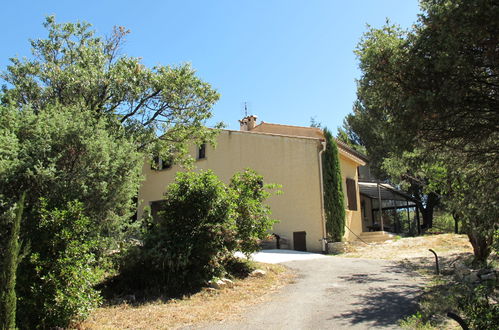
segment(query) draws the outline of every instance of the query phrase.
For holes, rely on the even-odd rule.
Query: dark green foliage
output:
[[[259,240],[266,238],[273,225],[277,221],[270,217],[271,213],[269,206],[264,204],[265,200],[272,194],[268,191],[277,188],[277,185],[263,183],[263,177],[250,169],[245,169],[243,172],[237,173],[231,178],[230,187],[234,193],[235,201],[235,205],[237,233],[236,237],[238,241],[238,250],[248,255],[259,250]]]
[[[28,191],[25,210],[26,224],[22,230],[22,235],[31,241],[35,253],[37,246],[45,244],[37,235],[37,225],[40,209],[40,198],[44,197],[48,209],[65,208],[67,203],[74,200],[82,201],[85,210],[85,214],[92,219],[91,225],[93,229],[89,234],[98,237],[103,246],[117,244],[112,240],[121,236],[126,225],[124,219],[128,219],[133,212],[132,200],[138,189],[142,159],[133,142],[119,135],[108,131],[109,123],[94,118],[92,113],[78,109],[57,106],[45,109],[37,114],[28,109],[21,111],[11,108],[0,108],[0,125],[4,127],[4,131],[12,136],[16,150],[15,160],[8,163],[9,167],[0,172],[0,198],[7,204],[14,202],[20,188]],[[36,242],[31,239],[37,237]]]
[[[407,55],[403,59],[398,78],[404,81],[402,86],[407,102],[402,114],[396,118],[408,130],[426,141],[431,142],[441,147],[447,147],[480,159],[489,158],[494,151],[497,160],[499,114],[497,110],[499,105],[499,77],[497,73],[499,66],[499,19],[499,6],[496,0],[426,0],[421,2],[423,12],[416,27],[408,34],[405,48]],[[406,116],[416,116],[420,119],[409,124]]]
[[[234,257],[227,259],[225,263],[225,269],[228,274],[237,278],[244,278],[248,276],[251,272],[257,268],[256,264],[251,260]]]
[[[16,328],[16,317],[17,297],[15,288],[16,286],[16,275],[18,266],[21,259],[20,253],[21,247],[21,242],[19,241],[20,229],[26,193],[23,193],[21,199],[16,205],[15,215],[10,212],[6,212],[0,216],[2,222],[2,226],[6,225],[11,228],[7,229],[6,237],[0,237],[6,241],[5,250],[0,255],[4,257],[0,262],[1,269],[0,274],[0,329],[12,329]]]
[[[345,212],[344,197],[342,185],[341,172],[337,145],[330,131],[326,128],[323,130],[326,142],[326,149],[322,155],[323,169],[324,204],[326,220],[326,231],[328,236],[332,241],[337,242],[341,241],[343,237],[345,228]]]
[[[404,328],[421,328],[427,329],[421,325],[429,326],[436,329],[444,328],[450,324],[443,323],[448,320],[447,313],[452,312],[460,317],[468,327],[470,329],[477,329],[481,330],[496,329],[499,322],[499,305],[496,300],[498,283],[495,279],[486,280],[476,283],[453,279],[441,275],[426,287],[419,300],[420,311],[406,320]]]
[[[361,138],[358,133],[354,131],[347,119],[348,117],[350,120],[351,114],[344,119],[341,127],[338,127],[337,132],[336,139],[346,144],[353,149],[363,154],[367,155],[367,151],[365,146],[361,143]]]
[[[427,196],[422,200],[425,210],[431,211],[431,206],[441,201],[448,211],[459,218],[473,245],[476,263],[485,263],[497,228],[497,201],[499,197],[496,187],[491,187],[490,182],[496,183],[499,176],[499,132],[497,124],[499,120],[499,76],[497,72],[499,65],[499,6],[495,0],[423,0],[421,4],[422,12],[416,25],[407,32],[388,24],[380,29],[370,29],[361,41],[357,50],[362,74],[358,84],[358,97],[353,114],[347,121],[366,147],[374,167],[382,170],[398,183],[407,183],[416,188],[415,193]],[[427,214],[423,212],[424,224],[429,225]]]
[[[404,31],[395,26],[387,25],[380,29],[369,29],[359,43],[356,50],[362,75],[357,84],[357,100],[354,105],[354,113],[346,116],[344,128],[346,134],[339,135],[356,144],[360,144],[364,147],[369,158],[369,166],[371,171],[378,180],[385,180],[400,186],[417,200],[421,201],[419,208],[423,217],[423,227],[432,228],[433,209],[439,204],[438,192],[426,190],[431,174],[431,165],[434,160],[433,153],[422,152],[418,147],[418,141],[413,134],[408,134],[395,119],[397,112],[408,107],[403,102],[407,100],[398,78],[393,81],[389,78],[400,69],[400,61],[404,53],[401,49],[404,42]],[[414,122],[413,118],[408,118],[410,122]]]
[[[142,159],[133,142],[107,129],[112,123],[97,119],[90,112],[69,107],[55,106],[36,113],[28,109],[20,110],[10,107],[0,107],[0,136],[7,137],[11,143],[6,153],[0,153],[0,206],[4,212],[15,203],[19,190],[27,190],[27,194],[20,234],[23,241],[30,243],[30,250],[19,266],[17,279],[18,311],[18,326],[31,328],[43,322],[56,326],[65,326],[72,317],[79,318],[85,315],[95,299],[91,289],[93,283],[84,271],[91,271],[87,263],[94,255],[102,262],[106,251],[119,246],[127,232],[128,220],[133,212],[132,198],[136,195],[139,182]],[[67,204],[75,200],[81,201],[82,215],[77,217],[86,219],[84,231],[70,221],[59,221],[60,229],[69,239],[78,238],[78,243],[66,247],[57,243],[55,228],[47,229],[49,217],[44,215],[46,211],[69,209]],[[76,214],[69,211],[56,219]],[[55,249],[47,253],[48,246]],[[89,245],[80,248],[81,242]]]
[[[132,268],[124,269],[125,277],[130,276],[135,277],[138,289],[146,289],[157,288],[161,293],[174,294],[196,288],[202,285],[213,277],[225,274],[224,262],[230,257],[237,246],[236,241],[236,229],[233,199],[230,191],[210,170],[200,172],[178,172],[175,182],[168,186],[163,203],[156,219],[152,220],[146,233],[143,246],[138,249],[139,256],[131,256],[136,263]]]
[[[144,232],[144,244],[131,250],[122,262],[121,274],[108,285],[108,291],[134,293],[140,296],[173,295],[185,293],[198,288],[214,277],[230,274],[234,276],[245,276],[252,266],[234,257],[234,251],[241,251],[249,255],[258,249],[257,240],[265,237],[275,221],[270,218],[270,209],[263,203],[270,194],[267,189],[275,189],[276,185],[263,183],[263,177],[252,170],[248,169],[232,177],[230,186],[225,185],[210,171],[178,173],[175,182],[169,185],[156,218],[146,217]]]
[[[467,293],[463,298],[459,300],[459,306],[463,313],[468,324],[471,329],[495,329],[499,324],[499,303],[491,301],[491,295],[493,295],[498,283],[495,281],[489,281],[489,283],[481,284],[475,287],[467,288]]]
[[[38,237],[43,244],[39,244],[33,240],[32,244],[36,247],[28,259],[24,260],[25,266],[22,271],[30,273],[21,275],[18,285],[22,294],[19,306],[19,323],[25,327],[40,328],[67,327],[72,321],[80,321],[87,317],[90,311],[100,303],[100,294],[93,287],[100,279],[101,275],[94,252],[97,244],[91,237],[92,225],[91,220],[85,214],[85,209],[80,202],[69,202],[64,209],[46,209],[46,203],[42,200],[39,220],[36,224]]]

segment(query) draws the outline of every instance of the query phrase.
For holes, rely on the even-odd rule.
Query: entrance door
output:
[[[293,240],[294,250],[301,251],[307,251],[306,246],[306,233],[305,231],[301,231],[299,232],[293,232]]]

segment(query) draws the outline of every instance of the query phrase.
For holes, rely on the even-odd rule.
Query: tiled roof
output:
[[[285,125],[277,124],[272,124],[263,122],[251,129],[251,132],[255,132],[270,133],[274,134],[295,136],[316,138],[323,139],[324,137],[320,128],[312,127],[305,127]]]

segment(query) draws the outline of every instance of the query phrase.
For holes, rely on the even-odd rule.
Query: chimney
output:
[[[240,130],[243,131],[251,131],[256,125],[257,120],[257,116],[252,115],[244,117],[242,120],[239,120],[240,124]]]

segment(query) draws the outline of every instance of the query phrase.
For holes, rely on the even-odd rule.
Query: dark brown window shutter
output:
[[[357,198],[356,183],[354,179],[351,179],[347,178],[346,181],[347,190],[348,204],[348,209],[351,210],[357,210]]]

